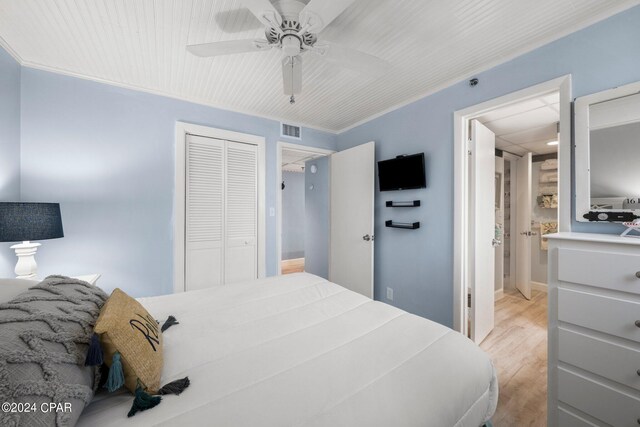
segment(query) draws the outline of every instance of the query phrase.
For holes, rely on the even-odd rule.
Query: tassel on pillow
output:
[[[100,343],[100,339],[98,335],[94,333],[91,338],[87,355],[85,361],[85,366],[97,366],[102,365],[103,361],[103,351]]]
[[[127,415],[129,417],[134,416],[137,412],[142,411],[153,408],[158,405],[161,401],[161,396],[153,396],[144,391],[141,386],[139,380],[137,386],[135,393],[135,397],[131,408]]]
[[[170,394],[179,395],[190,385],[190,381],[188,377],[184,377],[186,378],[179,379],[171,382],[165,385],[158,390],[158,395],[165,395]]]
[[[124,376],[123,370],[121,362],[121,357],[120,353],[116,351],[113,355],[112,359],[112,363],[109,372],[107,380],[105,386],[109,392],[113,392],[119,389],[123,386],[125,381]]]
[[[134,400],[131,408],[127,416],[130,417],[134,416],[138,412],[153,408],[161,402],[161,395],[166,395],[171,394],[180,395],[190,384],[190,379],[187,377],[170,382],[158,390],[158,395],[152,395],[144,391],[138,379],[138,381]]]
[[[174,316],[170,315],[164,323],[161,328],[161,332],[163,332],[170,327],[176,324],[180,324],[179,323]]]

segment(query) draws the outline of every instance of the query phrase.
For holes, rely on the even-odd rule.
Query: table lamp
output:
[[[44,240],[64,237],[59,203],[33,203],[11,202],[0,202],[0,242],[23,242],[12,246],[18,258],[15,270],[18,279],[36,279],[37,265],[35,261],[35,255],[41,243],[33,243],[34,240]]]

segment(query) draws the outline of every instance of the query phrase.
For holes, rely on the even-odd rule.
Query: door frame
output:
[[[469,121],[495,109],[554,92],[560,92],[560,128],[558,152],[559,172],[558,190],[559,204],[558,212],[559,222],[558,231],[571,231],[571,103],[572,99],[571,74],[563,76],[499,97],[454,112],[454,213],[453,290],[453,329],[466,335],[468,334],[467,315],[467,289],[469,285],[469,237],[468,233],[469,215],[468,151]]]
[[[281,276],[282,272],[281,268],[282,258],[282,191],[281,187],[282,179],[282,152],[286,149],[293,149],[299,151],[304,151],[312,154],[316,154],[324,156],[328,156],[335,153],[335,150],[325,149],[308,146],[300,144],[279,141],[277,142],[276,165],[277,165],[275,189],[276,189],[276,250],[277,254],[276,258],[277,262],[276,274]]]
[[[185,292],[185,248],[186,172],[186,139],[188,135],[199,136],[254,145],[257,146],[258,155],[257,166],[257,248],[258,252],[257,261],[258,279],[266,276],[265,256],[266,252],[265,185],[266,178],[265,155],[266,141],[265,137],[226,130],[212,127],[177,121],[175,128],[175,182],[173,216],[173,245],[174,267],[173,287],[174,293]]]

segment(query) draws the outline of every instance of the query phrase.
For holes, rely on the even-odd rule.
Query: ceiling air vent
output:
[[[283,123],[281,123],[281,136],[286,137],[292,138],[300,140],[301,138],[301,127],[299,126]]]

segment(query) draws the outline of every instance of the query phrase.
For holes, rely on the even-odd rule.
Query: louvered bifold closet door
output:
[[[255,145],[231,142],[227,142],[226,171],[226,230],[225,265],[225,283],[230,283],[257,278],[257,149]]]
[[[185,260],[185,290],[203,289],[215,285],[223,284],[224,272],[224,225],[225,151],[226,141],[196,136],[188,135],[186,147],[186,218],[185,243],[186,247]]]

